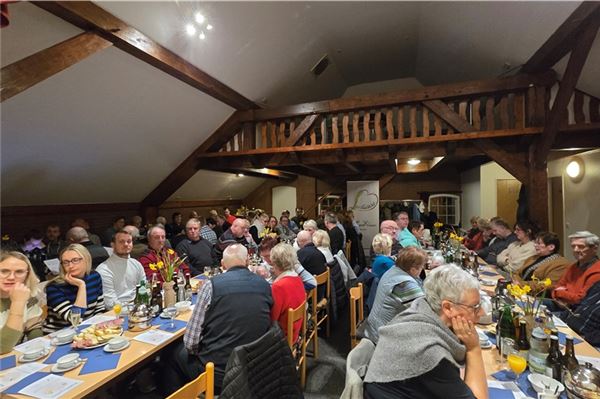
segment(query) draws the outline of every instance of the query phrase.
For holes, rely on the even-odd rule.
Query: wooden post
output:
[[[142,216],[145,223],[148,224],[154,224],[155,221],[159,214],[157,206],[148,206],[142,205],[140,208],[140,212]]]
[[[528,210],[529,218],[537,223],[542,230],[547,230],[549,226],[548,213],[549,209],[548,204],[549,203],[548,194],[547,169],[546,164],[536,165],[534,161],[535,153],[535,144],[531,144],[529,152],[529,160],[528,181],[526,181],[528,197]]]

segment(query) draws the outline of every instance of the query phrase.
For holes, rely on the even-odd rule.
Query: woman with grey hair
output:
[[[270,252],[270,259],[272,268],[271,272],[275,278],[271,288],[272,292],[273,304],[271,310],[271,320],[278,322],[285,335],[287,334],[288,309],[295,309],[307,298],[302,280],[295,271],[295,265],[298,261],[295,251],[291,245],[285,243],[281,243],[274,246]],[[293,327],[294,333],[294,343],[298,338],[299,332],[303,321],[301,320],[295,322]]]
[[[477,332],[475,326],[482,312],[480,304],[479,285],[477,280],[458,267],[447,265],[435,269],[427,278],[424,285],[425,296],[414,300],[409,309],[396,316],[389,324],[379,329],[379,341],[371,359],[365,379],[365,398],[408,398],[412,399],[455,398],[469,398],[488,399],[488,391],[485,370]],[[460,376],[460,368],[465,364],[465,376],[463,381]]]

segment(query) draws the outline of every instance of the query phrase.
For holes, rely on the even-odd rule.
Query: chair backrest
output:
[[[300,334],[303,340],[305,340],[306,330],[306,303],[307,303],[306,299],[295,309],[288,309],[287,332],[287,340],[290,347],[293,351],[294,340],[294,336],[293,327],[296,321],[302,320],[302,325],[301,329]]]
[[[351,258],[351,253],[352,243],[349,239],[347,242],[346,240],[345,250],[344,250],[346,258],[347,259],[349,260],[353,258]]]
[[[326,271],[318,275],[315,275],[315,279],[317,284],[317,287],[321,285],[326,284],[326,288],[325,295],[326,298],[329,298],[331,294],[330,268],[329,270],[328,266]]]
[[[204,399],[214,399],[214,365],[212,362],[208,362],[205,367],[205,372],[201,374],[195,379],[182,387],[167,398],[168,399],[186,399],[197,398],[200,393],[205,393]]]
[[[357,335],[357,328],[358,324],[363,321],[364,317],[364,305],[363,284],[359,283],[357,287],[350,288],[350,328],[351,348],[353,348],[357,345],[359,341]]]

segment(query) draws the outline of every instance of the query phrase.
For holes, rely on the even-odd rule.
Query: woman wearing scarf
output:
[[[548,278],[553,282],[552,286],[560,280],[570,263],[567,259],[561,256],[558,252],[560,248],[560,241],[557,234],[550,232],[542,232],[537,235],[534,243],[536,254],[526,260],[521,268],[515,272],[513,277],[518,280],[525,281],[531,281],[534,277],[539,280],[544,280]]]
[[[389,324],[379,329],[379,341],[372,356],[365,379],[365,399],[400,398],[421,399],[488,398],[486,375],[478,336],[475,325],[482,313],[480,305],[479,283],[476,279],[456,266],[447,265],[436,268],[426,279],[424,285],[425,296],[414,300],[409,309],[395,317]],[[460,376],[460,368],[465,365],[464,381]]]

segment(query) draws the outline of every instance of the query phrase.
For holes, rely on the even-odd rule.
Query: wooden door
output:
[[[516,222],[516,218],[518,203],[519,192],[522,184],[516,179],[497,179],[497,215],[503,219],[512,227]]]
[[[565,240],[564,239],[564,214],[563,191],[562,176],[558,176],[549,178],[550,188],[550,213],[549,230],[557,234],[560,240],[560,254],[564,255]]]

